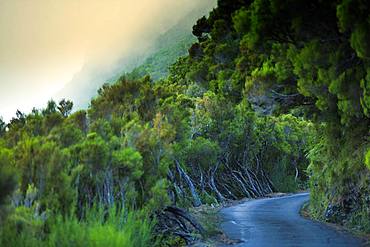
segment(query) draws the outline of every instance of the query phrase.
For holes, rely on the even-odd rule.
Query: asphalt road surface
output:
[[[345,233],[337,231],[330,227],[322,223],[311,221],[300,216],[299,213],[302,204],[309,199],[309,193],[302,193],[293,195],[281,197],[264,199],[253,200],[234,206],[223,209],[221,212],[223,219],[221,226],[226,235],[232,239],[240,239],[241,243],[233,245],[233,247],[307,247],[352,247],[361,246],[361,241]],[[231,245],[219,245],[221,247]]]

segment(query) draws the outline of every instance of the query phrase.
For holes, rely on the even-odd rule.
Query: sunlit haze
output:
[[[86,63],[101,66],[110,66],[127,52],[148,46],[155,38],[157,34],[168,29],[181,18],[199,5],[200,0],[138,0],[134,1],[98,0],[66,0],[62,1],[40,0],[0,0],[0,115],[5,121],[9,121],[17,109],[27,113],[34,107],[40,108],[67,83]]]

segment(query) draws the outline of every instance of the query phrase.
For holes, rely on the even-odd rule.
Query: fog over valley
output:
[[[167,0],[150,1],[152,0],[124,1],[107,0],[103,2],[98,0],[60,1],[50,1],[44,0],[28,1],[18,0],[12,1],[0,0],[0,34],[2,38],[0,42],[0,114],[6,122],[14,116],[17,109],[27,113],[34,107],[39,108],[44,107],[47,101],[52,98],[58,100],[62,98],[72,99],[77,107],[85,107],[98,88],[108,79],[115,76],[119,72],[131,70],[142,62],[144,58],[153,52],[155,40],[188,15],[195,11],[201,15],[206,14],[216,4],[214,0],[181,0],[177,1]],[[199,16],[194,16],[193,24]]]

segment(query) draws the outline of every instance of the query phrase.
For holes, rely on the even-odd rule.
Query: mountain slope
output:
[[[112,83],[119,78],[122,74],[127,73],[133,70],[133,73],[141,76],[148,73],[156,79],[164,77],[168,71],[168,66],[175,62],[178,57],[187,54],[187,50],[190,44],[196,40],[191,33],[192,27],[198,18],[207,14],[210,9],[215,6],[215,0],[207,0],[198,5],[192,12],[184,16],[179,22],[174,24],[171,28],[158,36],[152,44],[148,45],[127,53],[113,65],[106,68],[101,65],[94,65],[87,63],[83,67],[63,89],[55,95],[54,99],[68,98],[74,102],[75,109],[83,109],[87,107],[91,98],[97,95],[97,90],[105,83]]]

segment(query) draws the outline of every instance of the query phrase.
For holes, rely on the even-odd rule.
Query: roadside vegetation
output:
[[[50,101],[44,109],[35,109],[27,115],[19,111],[9,124],[0,121],[0,244],[7,246],[178,246],[190,243],[208,232],[184,209],[244,198],[258,198],[274,192],[293,192],[310,187],[311,194],[310,213],[314,218],[343,224],[363,232],[370,231],[370,47],[369,7],[364,1],[356,0],[331,1],[219,0],[218,5],[209,15],[198,20],[192,31],[198,40],[189,49],[189,54],[178,59],[164,79],[154,81],[149,76],[139,77],[136,73],[123,75],[114,84],[106,84],[100,89],[87,110],[72,111],[73,103],[67,100],[59,102]]]

